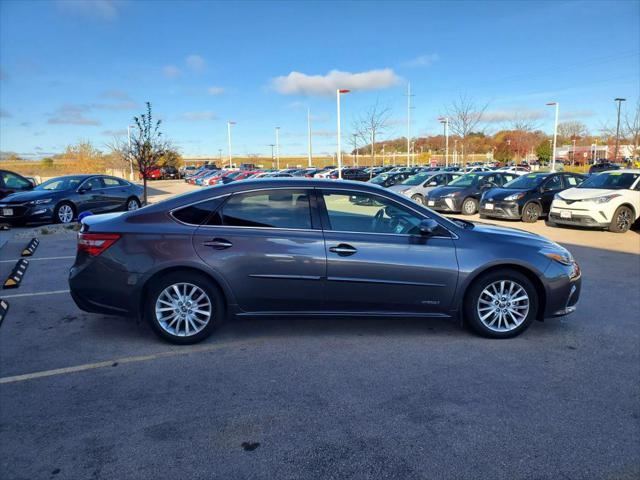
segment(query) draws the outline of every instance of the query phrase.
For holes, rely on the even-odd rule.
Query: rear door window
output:
[[[312,229],[310,202],[310,190],[284,190],[276,189],[238,194],[234,194],[222,208],[221,220],[222,225],[229,226],[269,228]]]

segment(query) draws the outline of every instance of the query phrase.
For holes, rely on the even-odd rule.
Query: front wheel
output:
[[[75,210],[73,206],[69,203],[63,202],[57,206],[54,210],[54,222],[63,224],[70,223],[73,219],[75,215]]]
[[[633,212],[629,207],[621,206],[616,209],[611,222],[608,228],[610,232],[619,233],[623,233],[629,230],[634,221]]]
[[[224,305],[222,294],[206,276],[194,272],[184,271],[177,271],[166,275],[153,282],[149,291],[145,307],[145,315],[154,330],[159,336],[172,343],[179,344],[192,344],[203,340],[209,336],[223,317]]]
[[[131,211],[139,209],[141,207],[141,203],[136,197],[132,197],[127,200],[126,205],[126,209],[127,211]]]
[[[415,194],[410,198],[417,203],[422,205],[426,205],[426,202],[423,196],[419,194]]]
[[[462,205],[462,214],[467,215],[472,215],[478,212],[478,201],[473,198],[468,198],[466,199],[465,199]]]
[[[523,209],[522,214],[522,221],[526,223],[534,223],[538,220],[542,213],[541,207],[536,203],[531,202],[526,204]]]
[[[501,269],[482,276],[473,283],[465,298],[464,310],[466,319],[473,330],[480,335],[491,338],[510,338],[518,335],[527,329],[537,314],[538,306],[538,296],[535,288],[531,281],[523,274],[514,270],[506,269]]]

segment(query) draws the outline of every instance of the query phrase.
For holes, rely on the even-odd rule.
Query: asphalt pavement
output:
[[[66,277],[75,252],[75,233],[62,229],[57,234],[39,235],[40,242],[19,288],[0,292],[10,303],[10,312],[0,328],[0,479],[176,479],[450,479],[638,479],[640,473],[640,254],[613,250],[604,241],[601,249],[567,244],[583,269],[583,291],[576,315],[536,323],[521,336],[510,340],[489,340],[477,337],[450,321],[415,319],[247,319],[227,321],[208,341],[192,347],[176,347],[160,341],[147,326],[128,319],[85,313],[76,308],[68,293]],[[30,236],[14,234],[0,251],[0,274],[5,278]]]

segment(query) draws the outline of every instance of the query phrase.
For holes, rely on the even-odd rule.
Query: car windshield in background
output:
[[[530,174],[528,175],[521,176],[505,184],[503,188],[510,189],[529,189],[534,188],[538,186],[543,182],[547,175],[543,174]]]
[[[377,184],[381,184],[385,182],[388,178],[392,176],[391,174],[383,173],[370,180],[371,183]]]
[[[466,174],[454,180],[449,183],[448,186],[463,187],[469,187],[477,184],[479,179],[479,175],[475,174]]]
[[[418,185],[422,183],[428,179],[429,177],[433,176],[433,174],[429,172],[423,172],[425,173],[420,173],[415,175],[408,178],[402,182],[400,183],[403,185],[413,186]]]
[[[633,184],[640,175],[636,173],[612,172],[607,173],[601,173],[590,177],[578,186],[577,188],[608,189],[630,189]]]
[[[34,190],[59,191],[63,191],[77,188],[80,184],[86,177],[61,177],[49,180],[34,188]]]

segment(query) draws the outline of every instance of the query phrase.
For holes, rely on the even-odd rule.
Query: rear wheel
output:
[[[510,338],[518,335],[527,329],[536,316],[538,308],[538,296],[535,288],[530,280],[520,272],[508,269],[491,272],[478,278],[472,285],[465,298],[464,307],[465,317],[473,330],[480,335],[491,338]]]
[[[633,212],[630,207],[625,206],[621,206],[616,209],[611,222],[609,226],[609,231],[616,233],[623,233],[629,230],[634,221],[634,217]]]
[[[153,282],[146,300],[145,314],[155,332],[161,337],[172,343],[179,344],[192,344],[201,341],[209,336],[223,317],[224,305],[222,294],[216,286],[204,275],[188,271],[178,271],[166,275]]]
[[[538,220],[542,213],[541,207],[536,203],[530,202],[525,205],[522,212],[522,221],[528,223],[534,223]]]
[[[478,201],[473,198],[468,198],[463,201],[462,208],[462,212],[460,213],[467,215],[472,215],[478,212]]]

